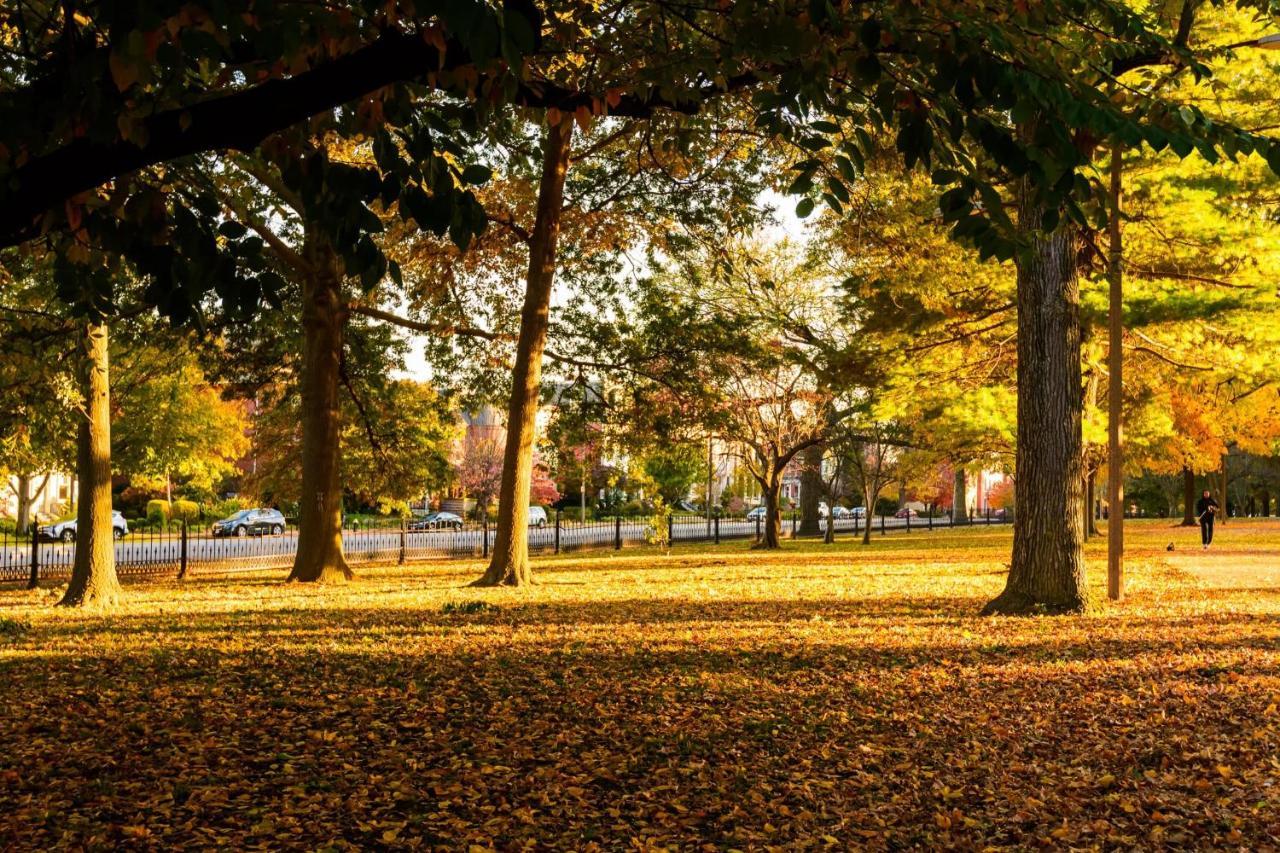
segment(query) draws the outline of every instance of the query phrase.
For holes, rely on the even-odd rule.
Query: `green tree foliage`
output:
[[[343,482],[346,492],[359,502],[372,505],[417,499],[448,484],[450,476],[450,451],[459,434],[456,415],[449,399],[439,396],[431,387],[408,379],[391,379],[367,397],[360,390],[345,399],[342,411]],[[300,398],[295,386],[263,390],[253,428],[253,450],[258,471],[247,479],[246,486],[264,499],[283,504],[295,504],[299,498],[297,468],[301,454]]]

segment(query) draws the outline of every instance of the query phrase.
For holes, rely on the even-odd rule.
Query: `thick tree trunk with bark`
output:
[[[967,519],[967,487],[965,471],[963,467],[957,466],[954,474],[952,520],[954,524],[963,524]]]
[[[30,493],[31,477],[29,473],[21,473],[16,476],[17,484],[17,501],[15,523],[16,533],[20,535],[27,533],[30,515],[32,500]]]
[[[1184,515],[1180,526],[1197,526],[1197,520],[1195,512],[1196,494],[1195,475],[1189,467],[1183,467],[1183,501]]]
[[[780,512],[781,490],[781,469],[775,469],[760,482],[766,512],[762,532],[762,539],[755,547],[765,549],[775,549],[780,548],[781,536],[781,517]]]
[[[1091,470],[1088,475],[1085,502],[1084,528],[1086,539],[1091,536],[1099,536],[1100,532],[1096,524],[1096,470]]]
[[[563,191],[570,158],[573,121],[566,116],[558,125],[549,126],[544,139],[543,164],[534,228],[530,238],[529,263],[509,409],[496,532],[491,561],[484,575],[474,583],[478,586],[523,585],[532,582],[528,556],[527,521],[542,360],[548,332],[550,299],[554,280],[557,242],[563,207]]]
[[[289,581],[342,583],[353,577],[344,555],[341,535],[342,495],[340,472],[340,376],[346,311],[341,292],[342,273],[339,260],[322,235],[308,233],[304,253],[311,269],[303,281],[302,323],[304,332],[302,378],[302,448],[298,546]]]
[[[1018,490],[1018,512],[1015,519],[1011,566],[1005,590],[985,606],[983,613],[1071,612],[1084,609],[1088,602],[1083,555],[1081,505],[1083,499],[1081,341],[1075,231],[1068,225],[1046,236],[1040,230],[1045,210],[1034,198],[1030,180],[1024,179],[1020,188],[1019,230],[1031,246],[1017,264],[1018,337],[1017,364],[1018,393],[1016,466]]]
[[[862,544],[869,545],[871,541],[871,536],[874,519],[874,509],[879,497],[879,492],[871,488],[864,488],[865,523],[862,534]]]
[[[60,602],[61,606],[87,606],[110,607],[117,603],[120,591],[114,559],[111,494],[111,451],[108,333],[106,324],[90,321],[86,326],[78,357],[78,370],[84,401],[84,412],[79,422],[77,440],[77,473],[79,484],[75,554],[70,582]]]
[[[1220,524],[1225,524],[1231,515],[1231,508],[1228,493],[1229,480],[1228,479],[1228,473],[1229,453],[1223,455],[1222,462],[1222,468],[1220,474],[1220,481],[1219,496],[1222,510],[1221,514],[1215,516],[1215,523]]]
[[[801,513],[798,531],[800,535],[817,535],[821,528],[820,502],[823,496],[823,480],[821,470],[824,452],[821,445],[815,445],[806,449],[802,456],[802,466],[800,490],[800,509]]]

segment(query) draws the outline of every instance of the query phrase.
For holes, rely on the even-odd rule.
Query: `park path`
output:
[[[1280,589],[1280,519],[1233,519],[1217,526],[1214,543],[1207,552],[1200,547],[1198,528],[1169,528],[1168,539],[1175,544],[1175,550],[1162,555],[1168,564],[1191,575],[1208,588],[1225,589]]]

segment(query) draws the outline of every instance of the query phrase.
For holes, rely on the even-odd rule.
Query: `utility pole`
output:
[[[1117,601],[1123,599],[1123,537],[1124,507],[1123,471],[1124,457],[1122,414],[1123,394],[1123,291],[1121,213],[1121,195],[1123,174],[1122,147],[1118,142],[1111,149],[1110,178],[1111,214],[1108,221],[1109,337],[1108,368],[1109,378],[1108,401],[1108,556],[1107,589],[1110,600]]]

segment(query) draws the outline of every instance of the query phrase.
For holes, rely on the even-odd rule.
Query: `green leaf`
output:
[[[464,169],[462,173],[462,180],[466,183],[473,185],[483,185],[489,181],[492,175],[492,170],[487,166],[480,164],[471,164]]]

